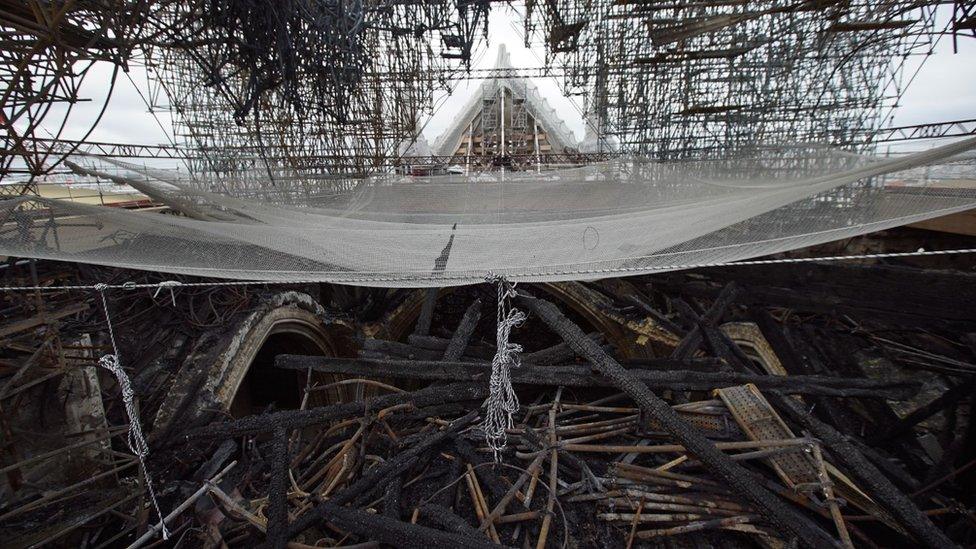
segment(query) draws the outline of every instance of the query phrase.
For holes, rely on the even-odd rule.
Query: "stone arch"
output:
[[[311,296],[298,292],[283,292],[264,300],[248,314],[236,321],[230,329],[214,330],[202,335],[178,372],[153,421],[153,438],[161,438],[176,430],[203,424],[217,415],[229,415],[248,412],[257,405],[267,405],[275,386],[256,387],[250,382],[274,379],[278,389],[285,387],[294,374],[287,372],[274,372],[270,362],[276,354],[287,353],[332,356],[338,353],[344,327],[327,313]],[[299,395],[286,395],[291,405]],[[298,391],[305,385],[295,382]],[[262,371],[252,371],[256,365]]]

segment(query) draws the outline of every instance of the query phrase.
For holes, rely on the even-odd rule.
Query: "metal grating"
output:
[[[736,421],[750,439],[759,441],[796,438],[794,434],[785,424],[753,384],[716,389],[716,395],[727,405]],[[779,476],[789,487],[794,488],[800,485],[814,485],[819,486],[820,482],[815,461],[805,448],[798,449],[766,458]]]

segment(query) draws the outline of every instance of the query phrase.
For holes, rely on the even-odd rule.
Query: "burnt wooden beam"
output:
[[[426,351],[435,351],[437,358],[442,357],[444,352],[450,344],[451,339],[430,335],[423,336],[411,334],[407,337],[409,345]],[[483,343],[469,343],[462,355],[476,358],[489,359],[493,357],[495,353],[495,346]]]
[[[809,325],[801,324],[788,331],[797,353],[802,357],[807,373],[819,375],[830,375],[859,377],[864,375],[864,371],[859,371],[857,376],[852,375],[849,369],[845,367],[846,361],[840,357],[827,357],[826,348],[842,347],[843,343],[837,334],[823,334],[819,336],[811,332]],[[865,415],[857,414],[850,408],[850,403],[843,399],[816,397],[810,402],[814,405],[816,415],[847,434],[865,433],[869,427],[865,424]],[[880,399],[864,405],[862,409],[869,409],[867,417],[875,420],[885,417],[875,412]],[[851,358],[858,350],[844,348]],[[881,425],[875,421],[871,422],[876,426]]]
[[[397,454],[383,463],[367,470],[360,478],[335,494],[326,502],[320,503],[304,514],[288,527],[286,538],[289,540],[311,527],[318,521],[327,520],[344,530],[346,528],[332,521],[335,517],[341,516],[342,505],[363,503],[369,500],[375,492],[384,488],[384,483],[396,475],[402,475],[417,462],[420,456],[443,443],[459,430],[472,422],[479,413],[475,410],[451,423],[443,429],[428,434],[405,450]],[[397,524],[405,524],[398,521],[394,521],[384,517],[385,521]]]
[[[938,397],[912,411],[898,422],[867,440],[868,444],[875,444],[893,438],[900,437],[910,432],[915,426],[939,412],[957,404],[960,399],[972,395],[976,382],[972,380],[956,385]]]
[[[47,312],[32,317],[11,322],[0,326],[0,338],[7,338],[8,336],[36,328],[45,324],[50,323],[68,316],[87,311],[89,307],[88,303],[84,302],[70,304],[58,311]]]
[[[478,411],[474,410],[452,422],[444,428],[426,434],[406,449],[385,462],[368,470],[357,480],[336,493],[329,501],[338,505],[362,503],[368,501],[375,492],[383,488],[383,483],[395,475],[402,475],[424,454],[452,438],[456,432],[467,426],[477,418]]]
[[[327,518],[328,522],[339,529],[367,539],[376,541],[395,547],[454,547],[468,549],[496,549],[503,546],[492,543],[480,533],[476,536],[438,530],[389,518],[357,509],[342,507],[326,501],[318,507]]]
[[[815,373],[826,370],[826,365],[816,359],[801,333],[789,330],[783,326],[761,305],[749,306],[750,315],[759,327],[786,370],[792,375]],[[812,397],[815,413],[828,420],[846,435],[889,428],[898,422],[898,417],[887,402],[881,399],[862,400],[858,404],[861,412],[856,413],[843,401],[831,401],[818,397]],[[835,335],[829,338],[832,344],[823,349],[830,354],[827,358],[833,369],[843,375],[858,377],[864,375],[864,369],[854,357],[856,351],[849,337],[840,338]],[[891,460],[884,458],[876,448],[870,448],[862,444],[860,448],[863,454],[891,478],[896,479],[904,486],[918,485],[916,481],[905,471],[897,467]],[[908,465],[916,465],[918,461],[914,456],[919,445],[916,440],[891,440],[892,445],[900,448],[899,458]]]
[[[414,332],[415,335],[428,335],[431,325],[434,309],[439,292],[439,288],[428,288],[425,292],[424,299]]]
[[[399,520],[401,511],[401,500],[403,481],[403,477],[397,474],[388,484],[384,490],[383,503],[383,515],[393,519]]]
[[[555,345],[530,353],[525,353],[521,357],[523,363],[546,365],[569,361],[577,357],[575,353],[565,342],[560,342]],[[602,342],[602,334],[596,332],[587,335],[596,342]]]
[[[756,323],[765,338],[780,361],[785,370],[791,375],[799,375],[808,373],[800,355],[789,340],[786,333],[777,320],[764,308],[752,305],[749,309],[749,315]]]
[[[204,439],[224,439],[272,431],[279,427],[289,430],[360,416],[371,410],[376,411],[399,404],[410,404],[418,408],[454,402],[478,400],[485,398],[488,393],[487,383],[460,382],[442,386],[425,388],[417,391],[384,395],[363,400],[302,410],[291,410],[257,415],[195,429],[180,437],[173,437],[173,445]]]
[[[479,455],[471,445],[463,437],[456,436],[452,438],[452,444],[456,452],[457,456],[474,467],[474,471],[482,484],[490,493],[492,501],[497,501],[504,497],[507,490],[507,486],[503,480],[498,476],[493,468],[485,465],[491,463],[490,460]]]
[[[847,335],[818,331],[810,324],[802,324],[790,330],[791,337],[814,374],[828,372],[855,377],[864,376],[865,370],[855,358],[860,348]],[[848,435],[856,435],[867,432],[873,433],[889,428],[900,421],[899,416],[888,402],[882,399],[867,400],[860,403],[861,414],[854,415],[851,403],[836,399],[826,399],[816,404],[815,414]],[[885,445],[897,450],[900,461],[906,464],[917,476],[927,470],[927,462],[921,457],[927,454],[915,437],[884,440]],[[867,417],[873,425],[866,426],[857,419]],[[824,341],[830,341],[830,345],[824,345]]]
[[[361,342],[363,356],[373,356],[386,355],[411,359],[416,359],[431,360],[439,358],[443,354],[436,351],[417,347],[417,346],[405,344],[400,342],[377,339],[365,338]]]
[[[287,543],[286,533],[288,525],[287,495],[289,462],[288,441],[287,431],[283,427],[278,427],[273,431],[268,510],[267,542],[272,549],[283,549]]]
[[[700,273],[713,282],[737,281],[743,287],[742,303],[784,307],[833,315],[847,314],[858,318],[872,318],[916,328],[923,325],[971,331],[976,324],[976,274],[958,271],[926,269],[904,266],[827,263],[806,263],[793,265],[731,266],[709,269]],[[670,281],[658,283],[691,295],[709,297],[716,295],[716,288],[704,282],[695,281],[677,285]]]
[[[700,318],[672,352],[672,358],[689,358],[698,350],[703,340],[700,324],[711,326],[715,325],[722,317],[730,305],[739,296],[739,289],[735,283],[729,283],[721,292],[704,315]]]
[[[564,448],[558,448],[560,459],[559,465],[566,461],[574,468],[580,472],[581,480],[586,480],[592,483],[594,489],[602,490],[601,484],[584,460]],[[541,436],[531,429],[525,429],[522,435],[522,441],[534,451],[545,451],[548,445]]]
[[[665,315],[655,309],[637,296],[635,295],[626,295],[625,299],[636,306],[646,314],[652,318],[664,328],[677,335],[684,334],[684,330]]]
[[[439,507],[452,508],[458,497],[458,493],[460,490],[460,481],[454,485],[453,489],[450,488],[442,490],[439,494],[435,495],[432,503]],[[463,473],[465,469],[461,459],[452,459],[449,465],[446,478],[450,481],[457,479],[461,479]]]
[[[627,371],[630,377],[646,386],[654,388],[681,390],[710,390],[720,387],[753,383],[762,389],[778,389],[791,394],[807,394],[846,397],[859,397],[900,399],[916,394],[917,383],[898,380],[876,380],[864,378],[841,378],[825,376],[773,376],[735,372],[706,372],[687,370],[655,370],[633,369]],[[284,369],[383,378],[421,379],[435,381],[481,380],[486,383],[491,371],[491,364],[487,362],[420,361],[309,356],[301,355],[279,355],[275,361],[276,367]],[[510,371],[512,383],[546,386],[587,387],[617,387],[614,380],[583,365],[539,366],[525,364]]]
[[[959,458],[953,466],[961,466],[967,461],[976,458],[976,421],[969,421],[964,435]],[[973,410],[976,410],[976,393],[970,396],[969,403],[970,417],[972,417]],[[972,485],[972,474],[968,473],[959,480],[965,485]]]
[[[713,373],[724,368],[727,369],[727,365],[721,358],[705,357],[699,357],[684,359],[662,358],[630,358],[617,360],[628,369],[657,370],[688,370]]]
[[[818,364],[808,353],[804,355],[794,345],[786,329],[763,307],[751,306],[748,313],[756,323],[783,367],[791,375],[801,375],[811,373],[819,373],[826,369],[822,364]],[[864,404],[864,408],[868,409],[867,416],[853,413],[847,403],[835,400],[831,401],[821,398],[814,398],[812,401],[818,413],[828,418],[833,424],[841,427],[847,433],[864,432],[866,422],[876,423],[878,414],[873,413],[869,410],[876,409],[880,401],[876,400]],[[865,372],[858,370],[855,375],[840,357],[835,357],[830,362],[840,374],[855,377],[862,377]],[[836,354],[853,354],[853,351],[846,348]],[[831,338],[832,344],[837,338]]]
[[[707,350],[711,355],[724,360],[726,364],[736,371],[743,372],[753,372],[755,369],[750,360],[744,353],[729,337],[716,327],[708,325],[701,322],[698,326],[699,332]]]
[[[454,333],[443,355],[443,359],[447,361],[456,361],[462,356],[481,317],[481,299],[475,299],[465,312]]]
[[[679,442],[707,468],[726,483],[733,490],[753,503],[762,514],[790,537],[806,546],[815,547],[834,547],[837,543],[831,536],[807,519],[786,506],[783,501],[763,486],[753,473],[721,451],[696,428],[679,417],[669,404],[656,395],[643,383],[590,340],[581,329],[561,313],[554,304],[520,291],[521,302],[537,315],[579,354],[584,357],[619,389],[633,399],[642,412],[659,423],[660,427]]]
[[[694,308],[690,304],[680,297],[669,298],[669,303],[678,315],[678,320],[684,328],[685,334],[697,325],[703,312],[701,313]]]
[[[442,505],[431,503],[419,507],[419,516],[440,527],[447,532],[470,537],[482,537],[485,535],[473,527],[460,517],[451,509]]]
[[[859,487],[889,512],[910,534],[927,547],[939,548],[957,546],[913,503],[911,499],[896,487],[839,431],[808,413],[793,399],[772,391],[766,395],[777,409],[784,413],[795,422],[811,432],[830,450],[833,458],[847,468],[847,472],[859,481]]]
[[[907,491],[912,492],[918,489],[920,484],[916,479],[912,477],[904,467],[892,456],[882,450],[869,446],[860,439],[853,437],[848,437],[847,440],[856,446],[861,452],[864,457],[872,462],[887,478],[896,483],[902,488]]]

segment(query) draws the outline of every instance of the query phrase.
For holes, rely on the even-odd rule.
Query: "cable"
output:
[[[833,256],[829,256],[703,263],[678,264],[655,267],[628,267],[576,270],[572,274],[606,274],[643,272],[649,274],[656,272],[732,266],[749,266],[783,264],[846,261],[851,260],[938,256],[976,253],[976,248],[905,252],[895,252]],[[136,283],[50,286],[0,286],[0,291],[12,292],[17,291],[87,291],[105,289],[121,289],[125,290],[166,288],[171,290],[175,287],[218,287],[304,284],[316,284],[331,281],[324,279],[295,279],[291,280],[226,280],[202,282],[181,282],[169,280],[155,283]],[[429,280],[446,281],[471,279],[470,275],[444,275],[424,277],[410,272],[409,276],[367,276],[343,278],[334,277],[331,282],[340,283],[369,282],[387,282]],[[538,272],[534,273],[522,273],[517,277],[522,279],[553,274],[552,272]]]
[[[99,366],[111,372],[116,377],[122,396],[124,408],[129,421],[129,427],[127,443],[129,448],[138,459],[146,482],[146,486],[149,498],[160,520],[160,526],[163,540],[168,540],[171,535],[165,524],[165,517],[159,506],[151,477],[146,462],[146,458],[149,453],[149,448],[142,433],[140,418],[135,403],[135,394],[128,376],[123,369],[120,362],[120,356],[105,293],[108,286],[100,283],[95,289],[100,295],[113,353],[102,356],[99,360]]]

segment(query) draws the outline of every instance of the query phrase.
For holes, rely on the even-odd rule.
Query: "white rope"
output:
[[[149,453],[149,448],[143,435],[138,413],[135,407],[134,392],[129,378],[120,363],[118,350],[105,293],[109,286],[105,284],[96,284],[94,288],[99,291],[108,328],[113,354],[104,355],[99,360],[99,365],[114,374],[116,378],[121,391],[124,406],[129,422],[129,428],[127,442],[129,448],[138,459],[145,479],[150,500],[160,520],[162,536],[164,540],[169,540],[170,533],[166,527],[163,515],[159,506],[150,475],[145,460]]]
[[[527,317],[523,312],[510,307],[509,300],[517,295],[513,285],[504,278],[489,271],[486,282],[497,284],[497,314],[496,353],[492,361],[492,369],[489,384],[489,395],[484,404],[486,411],[482,427],[484,431],[488,446],[492,449],[496,461],[500,460],[500,454],[507,444],[507,429],[513,428],[513,415],[519,410],[519,403],[511,382],[510,369],[519,367],[522,346],[509,342],[511,329],[522,324]]]
[[[173,306],[176,307],[176,303],[174,289],[176,287],[184,285],[182,282],[174,280],[166,280],[168,281],[163,281],[158,284],[156,291],[153,295],[153,299],[157,298],[160,291],[164,288],[169,288],[171,296]]]
[[[423,276],[419,273],[410,273],[403,276],[375,276],[364,273],[350,273],[346,278],[340,273],[329,273],[329,278],[309,279],[298,278],[285,280],[226,280],[202,282],[186,282],[166,281],[155,283],[136,283],[131,281],[120,284],[44,286],[1,286],[0,291],[90,291],[102,286],[106,289],[156,289],[163,287],[219,287],[312,284],[327,282],[342,283],[375,282],[408,282],[420,280],[443,281],[467,281],[471,278],[469,274],[451,275]],[[675,264],[653,267],[618,267],[614,268],[543,271],[518,273],[520,277],[527,278],[568,274],[588,275],[599,274],[645,273],[731,266],[748,266],[782,264],[846,261],[868,259],[877,259],[969,254],[976,254],[976,248],[962,249],[864,254],[794,258]]]

